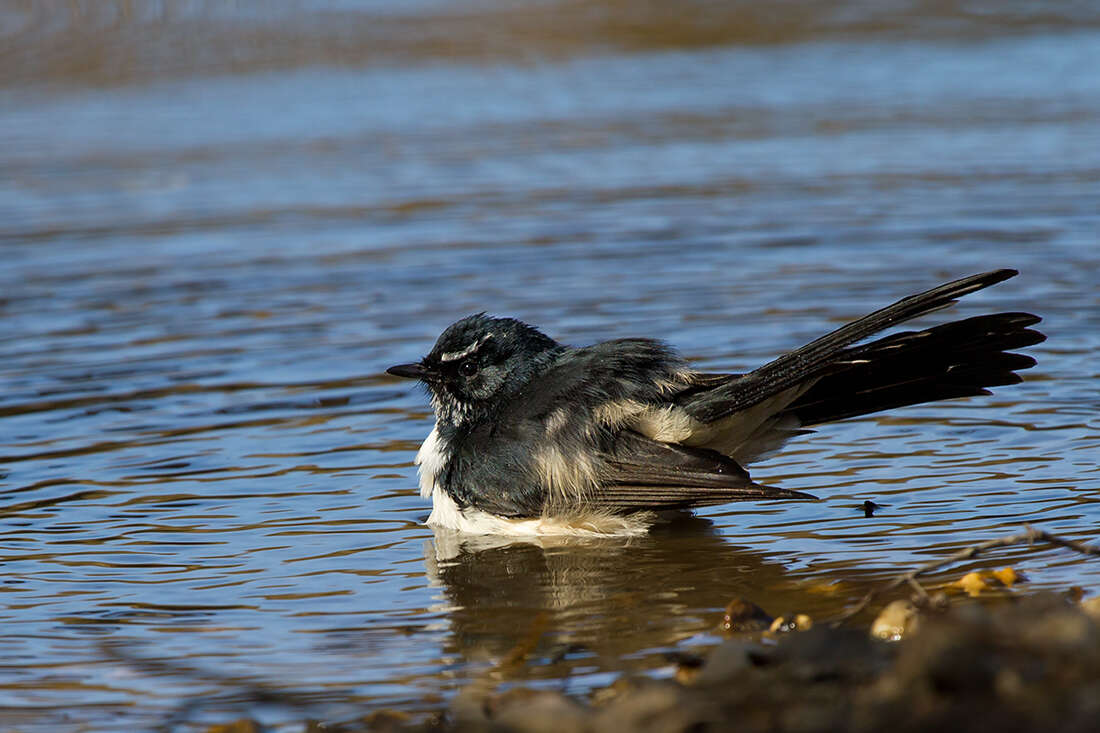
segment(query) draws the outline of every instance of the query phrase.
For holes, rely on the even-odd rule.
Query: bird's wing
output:
[[[618,513],[647,510],[683,509],[739,501],[778,499],[813,500],[817,498],[805,493],[766,486],[753,482],[746,471],[734,461],[714,451],[652,440],[630,429],[619,434],[601,466],[602,481],[586,497],[589,504]]]

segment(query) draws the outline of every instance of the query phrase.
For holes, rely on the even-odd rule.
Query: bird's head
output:
[[[463,318],[451,325],[441,334],[431,352],[419,362],[391,367],[386,371],[392,375],[421,380],[430,390],[437,419],[456,426],[490,414],[499,402],[522,389],[545,362],[547,356],[560,348],[559,344],[533,327],[515,319],[490,317],[482,313]]]

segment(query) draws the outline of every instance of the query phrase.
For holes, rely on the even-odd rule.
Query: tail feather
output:
[[[1009,352],[1045,341],[1044,334],[1029,328],[1041,319],[1028,313],[1003,313],[973,317],[924,330],[898,333],[865,345],[843,350],[829,372],[787,408],[804,427],[903,406],[951,398],[989,394],[988,388],[1018,383],[1022,378],[1015,372],[1035,366],[1033,357]]]
[[[690,415],[703,423],[711,423],[754,406],[775,395],[831,373],[836,368],[838,359],[864,358],[851,355],[860,349],[847,349],[853,344],[897,324],[953,304],[957,298],[1001,282],[1018,274],[1015,270],[1001,269],[960,279],[903,299],[844,326],[747,374],[732,379],[720,386],[683,396],[681,404]]]

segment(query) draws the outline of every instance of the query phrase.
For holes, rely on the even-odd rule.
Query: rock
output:
[[[768,630],[771,634],[787,633],[797,631],[806,631],[813,627],[812,618],[806,614],[799,613],[794,615],[777,617],[773,621]]]
[[[1082,600],[1079,605],[1086,615],[1088,615],[1095,623],[1100,623],[1100,596],[1096,596]]]
[[[1026,581],[1027,579],[1025,575],[1011,567],[1006,567],[998,570],[992,571],[991,575],[1002,585],[1007,588],[1011,588],[1017,583]]]
[[[895,651],[888,645],[884,645],[873,640],[864,632],[853,628],[834,629],[823,625],[802,633],[784,635],[777,638],[777,644],[767,657],[755,665],[761,670],[782,669],[787,680],[803,685],[807,680],[821,680],[842,681],[848,684],[872,679],[893,655]]]
[[[872,624],[870,632],[873,638],[889,641],[899,641],[914,632],[919,624],[919,615],[917,609],[911,602],[904,600],[898,600],[890,603],[880,613]]]
[[[976,572],[971,572],[966,574],[952,585],[962,590],[972,597],[977,596],[983,591],[989,589],[990,585],[980,573]]]
[[[754,666],[754,660],[760,660],[768,657],[768,652],[760,645],[736,639],[725,642],[712,650],[692,681],[692,684],[702,686],[726,684],[737,675]]]
[[[715,728],[722,720],[718,698],[690,692],[692,688],[687,688],[671,682],[656,680],[636,680],[597,710],[587,729],[599,733],[623,733],[627,731],[643,733],[667,733]]]
[[[585,730],[590,711],[583,705],[561,693],[553,691],[516,688],[487,699],[486,704],[487,717],[497,726],[518,733],[562,733],[579,732]]]
[[[722,631],[734,633],[762,631],[768,629],[773,621],[772,617],[754,603],[740,598],[734,598],[726,607],[721,625]]]

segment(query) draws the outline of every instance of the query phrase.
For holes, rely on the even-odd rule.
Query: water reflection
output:
[[[543,651],[564,648],[582,648],[599,657],[611,659],[670,648],[682,640],[698,634],[717,633],[723,607],[735,597],[745,597],[776,613],[805,609],[808,604],[805,588],[790,582],[784,565],[760,550],[736,546],[714,528],[712,521],[684,514],[669,524],[659,525],[648,536],[632,538],[549,538],[516,540],[500,537],[475,537],[436,527],[434,541],[425,543],[425,565],[430,581],[441,589],[449,633],[447,651],[474,660],[501,660],[528,636],[540,613],[548,614]],[[545,668],[535,674],[551,674]]]

